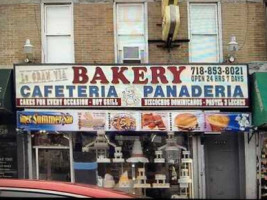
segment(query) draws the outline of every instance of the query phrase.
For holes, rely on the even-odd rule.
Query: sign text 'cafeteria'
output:
[[[16,103],[17,107],[169,107],[239,107],[248,107],[248,94],[247,65],[136,65],[132,66],[120,65],[39,65],[35,66],[31,65],[18,65],[15,70],[16,76]]]

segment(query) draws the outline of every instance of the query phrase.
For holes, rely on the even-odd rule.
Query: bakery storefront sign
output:
[[[15,65],[16,87],[16,106],[21,107],[114,107],[189,107],[193,108],[202,107],[232,107],[243,108],[248,107],[248,80],[247,65],[219,65],[212,64],[208,65],[136,65],[132,66],[122,65]]]
[[[88,110],[69,110],[65,111],[61,110],[47,111],[49,110],[37,111],[17,111],[17,127],[26,131],[36,131],[40,130],[53,131],[96,131],[100,130],[109,131],[164,131],[187,132],[212,132],[233,131],[235,132],[248,130],[251,124],[251,117],[249,113],[233,113],[215,112],[193,111],[181,111],[177,112],[169,111],[120,111]]]

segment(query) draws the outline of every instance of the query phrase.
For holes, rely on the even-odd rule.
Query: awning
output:
[[[13,101],[12,94],[13,93],[15,92],[12,92],[12,78],[11,78],[12,73],[12,69],[0,69],[0,112],[6,111],[8,112],[12,112],[12,105]]]
[[[253,88],[252,89],[252,111],[253,125],[257,127],[263,127],[267,128],[267,72],[257,72],[253,74],[252,83]]]

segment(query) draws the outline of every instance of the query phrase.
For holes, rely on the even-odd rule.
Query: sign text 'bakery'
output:
[[[247,65],[136,65],[132,66],[120,65],[105,66],[85,65],[39,65],[37,66],[27,65],[16,66],[16,101],[17,107],[248,107]]]

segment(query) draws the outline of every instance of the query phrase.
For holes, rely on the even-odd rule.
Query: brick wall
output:
[[[74,23],[75,61],[78,63],[115,63],[114,48],[113,15],[113,1],[84,1],[84,2],[76,0],[74,4]],[[237,54],[237,62],[243,63],[254,61],[266,61],[265,14],[265,8],[263,2],[252,2],[236,1],[232,2],[228,1],[221,1],[222,15],[222,28],[223,48],[224,58],[227,54],[227,44],[232,34],[236,35],[237,41],[241,47],[240,51]],[[28,37],[34,46],[34,56],[37,62],[41,62],[41,28],[40,3],[34,1],[30,4],[26,2],[20,4],[3,2],[7,3],[0,3],[0,67],[12,67],[13,63],[20,63],[24,61],[23,46],[25,41]],[[149,63],[188,63],[188,43],[181,43],[181,47],[173,49],[169,52],[165,49],[157,47],[158,43],[149,43]],[[157,26],[162,23],[161,14],[161,1],[148,1],[148,40],[157,40],[161,39],[161,26]],[[180,1],[180,11],[181,19],[179,39],[188,39],[187,1]]]

